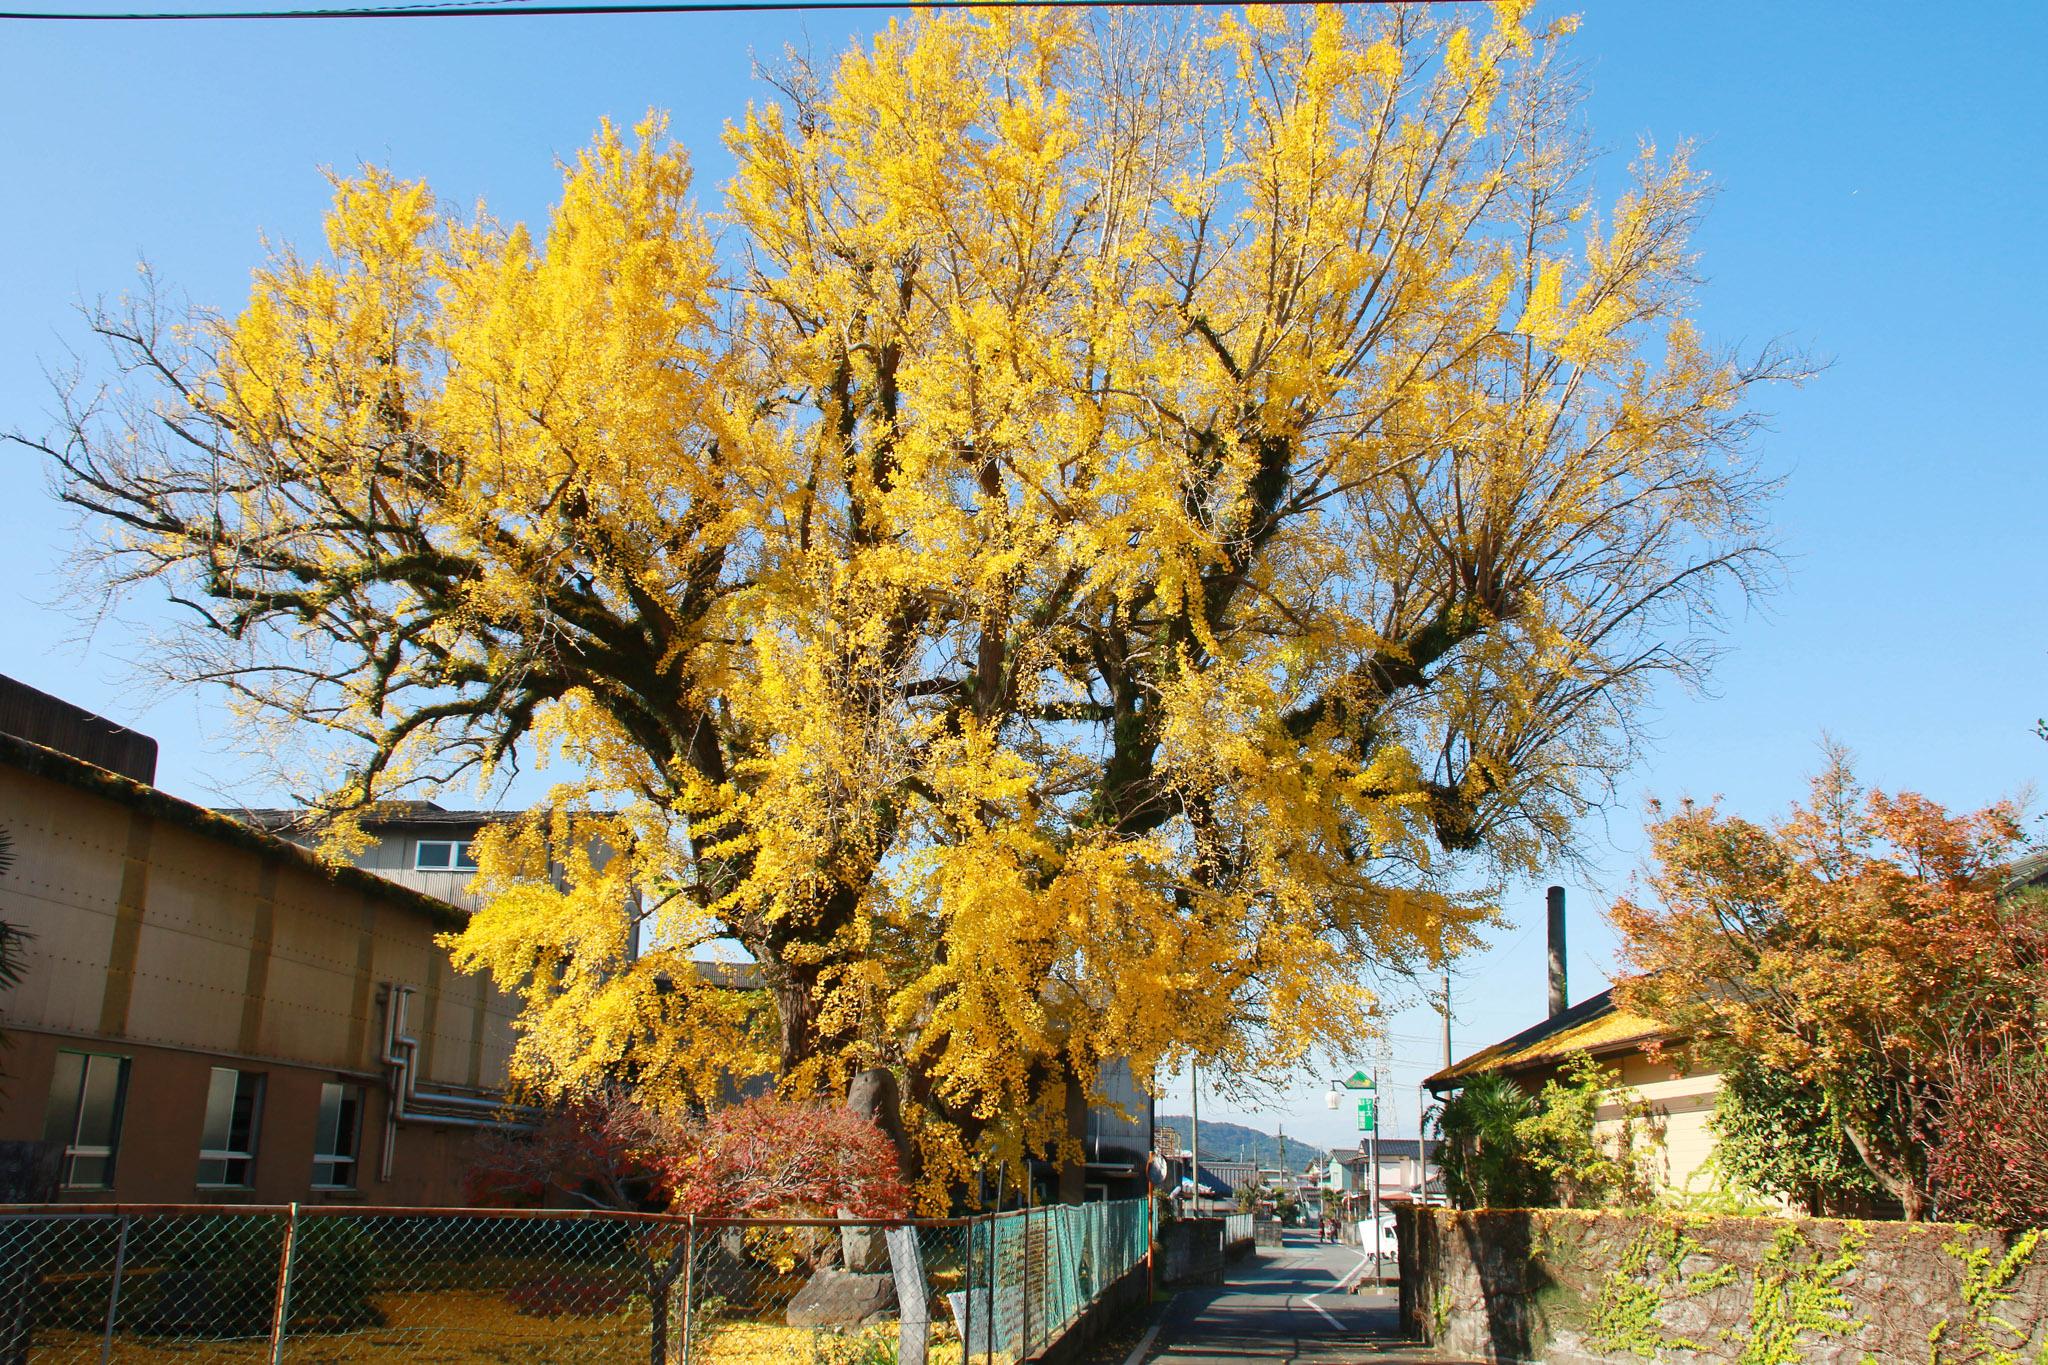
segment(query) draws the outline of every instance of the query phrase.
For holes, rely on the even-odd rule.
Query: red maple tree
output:
[[[663,1167],[675,1211],[713,1217],[846,1216],[868,1219],[901,1218],[909,1202],[893,1144],[877,1126],[841,1107],[766,1097],[717,1111],[686,1130],[688,1139],[668,1151]]]
[[[595,1207],[631,1210],[661,1210],[707,1217],[851,1217],[889,1220],[903,1215],[910,1203],[894,1146],[878,1126],[842,1107],[765,1096],[715,1110],[707,1117],[676,1120],[652,1112],[623,1090],[603,1089],[572,1096],[547,1107],[537,1128],[482,1140],[466,1184],[472,1201],[484,1205],[540,1204],[551,1190]]]

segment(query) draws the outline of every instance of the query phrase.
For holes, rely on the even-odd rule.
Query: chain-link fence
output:
[[[1000,1365],[1043,1351],[1110,1287],[1143,1263],[1150,1237],[1144,1200],[891,1225],[825,1221],[706,1220],[609,1212],[92,1206],[0,1207],[0,1365],[24,1361],[350,1361],[372,1357],[438,1362],[545,1360],[762,1365]]]

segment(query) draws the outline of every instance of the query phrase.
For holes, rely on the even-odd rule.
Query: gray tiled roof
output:
[[[446,809],[431,801],[384,802],[361,817],[361,824],[368,829],[419,827],[476,829],[492,823],[509,819],[523,813],[515,810]],[[220,813],[274,833],[311,830],[317,822],[317,813],[297,808],[218,808]]]

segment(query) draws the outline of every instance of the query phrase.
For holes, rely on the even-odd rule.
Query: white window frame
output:
[[[58,1056],[70,1055],[82,1058],[78,1092],[72,1099],[67,1135],[64,1140],[60,1188],[67,1190],[109,1190],[114,1188],[131,1061],[126,1055],[101,1053],[71,1049],[60,1049]],[[110,1141],[106,1144],[82,1144],[77,1141],[79,1129],[83,1122],[94,1063],[111,1063],[116,1069],[116,1075]],[[95,1182],[79,1182],[74,1177],[76,1158],[105,1160],[105,1179]]]
[[[364,1087],[342,1082],[327,1082],[322,1085],[320,1116],[316,1120],[312,1189],[326,1191],[353,1190],[358,1187],[356,1175],[360,1151]],[[352,1119],[338,1112],[334,1146],[347,1148],[346,1152],[322,1150],[327,1137],[322,1130],[329,1092],[336,1092],[337,1109],[352,1095],[354,1110]],[[331,1176],[326,1181],[321,1178],[324,1169]]]
[[[472,840],[466,839],[446,840],[418,840],[415,844],[413,870],[418,871],[449,872],[473,872],[477,870],[472,850]],[[423,853],[430,848],[448,850],[448,861],[443,864],[429,864],[422,861]]]
[[[201,1178],[195,1182],[199,1189],[240,1190],[254,1188],[256,1154],[260,1136],[266,1081],[265,1074],[224,1067],[214,1067],[209,1076],[209,1110],[214,1083],[223,1074],[235,1076],[235,1090],[229,1099],[229,1132],[226,1136],[232,1141],[233,1109],[240,1097],[242,1084],[252,1084],[254,1093],[250,1108],[246,1150],[230,1148],[202,1148],[198,1154],[202,1177],[208,1162],[244,1162],[245,1179],[212,1181]]]

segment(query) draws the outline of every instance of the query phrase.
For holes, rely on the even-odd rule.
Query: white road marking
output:
[[[1366,1265],[1371,1259],[1354,1250],[1353,1254],[1359,1256],[1359,1263],[1338,1279],[1335,1290],[1342,1292]],[[1335,1328],[1340,1331],[1345,1330],[1343,1324],[1321,1305],[1317,1301],[1317,1295],[1313,1294],[1304,1297],[1304,1303],[1318,1313]],[[1132,1361],[1125,1364],[1132,1365]]]

